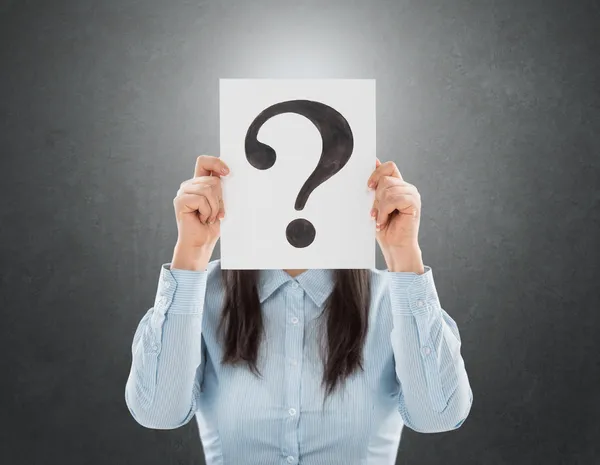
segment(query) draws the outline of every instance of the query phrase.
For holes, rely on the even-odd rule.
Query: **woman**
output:
[[[423,265],[417,239],[421,204],[417,189],[403,180],[394,162],[379,163],[367,182],[376,192],[372,215],[376,220],[377,238],[389,269],[385,270],[220,270],[219,260],[209,261],[220,232],[220,221],[224,216],[220,179],[229,169],[218,157],[202,156],[197,159],[194,178],[182,183],[174,202],[179,235],[171,263],[162,266],[155,304],[143,317],[134,336],[132,366],[124,394],[132,416],[145,428],[176,429],[196,416],[207,465],[293,465],[392,465],[395,461],[403,425],[422,433],[443,432],[458,428],[471,410],[472,393],[460,350],[460,335],[454,320],[441,308],[430,268]]]

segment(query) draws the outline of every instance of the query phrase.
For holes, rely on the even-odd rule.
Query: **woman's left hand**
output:
[[[404,181],[395,163],[390,160],[382,164],[377,158],[376,168],[368,180],[368,186],[375,190],[375,200],[370,214],[376,219],[376,238],[385,256],[392,254],[397,250],[404,250],[412,248],[419,249],[418,236],[421,208],[421,199],[420,194],[415,186]]]

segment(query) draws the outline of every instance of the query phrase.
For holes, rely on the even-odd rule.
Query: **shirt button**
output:
[[[290,408],[289,410],[289,414],[292,416],[294,416],[296,414],[296,410],[294,408]]]
[[[293,324],[297,324],[299,320],[298,319],[297,317],[293,317],[291,320],[291,321]]]
[[[294,462],[294,457],[292,456],[288,456],[287,458],[287,462],[291,464],[292,463]]]
[[[157,352],[158,350],[158,346],[155,342],[151,347],[153,352]]]
[[[168,280],[164,280],[164,288],[168,290],[169,288],[170,290],[171,284]]]
[[[423,307],[424,305],[424,304],[423,300],[417,300],[417,306],[419,307]]]
[[[425,355],[429,355],[431,353],[431,349],[428,347],[426,346],[422,348],[422,353]]]
[[[297,282],[292,282],[292,285],[291,285],[293,289],[297,289],[299,286]]]

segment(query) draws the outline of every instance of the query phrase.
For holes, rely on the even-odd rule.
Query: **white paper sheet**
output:
[[[220,79],[220,158],[231,168],[231,174],[222,179],[225,218],[221,223],[221,268],[226,269],[328,269],[375,268],[375,221],[369,216],[375,194],[367,188],[367,179],[375,168],[376,152],[376,117],[375,80],[320,80]],[[304,191],[306,202],[300,210],[295,209],[299,192],[314,171],[322,175],[333,173],[326,181],[317,180],[313,191]],[[271,148],[274,154],[264,155],[269,151],[261,143]],[[316,171],[319,163],[325,168]]]

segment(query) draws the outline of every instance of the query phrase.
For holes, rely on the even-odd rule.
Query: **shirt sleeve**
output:
[[[141,320],[135,332],[132,345],[132,365],[125,389],[125,400],[131,414],[138,423],[148,428],[159,429],[172,429],[177,428],[189,422],[196,412],[196,401],[202,381],[202,353],[201,330],[208,271],[194,271],[170,269],[170,264],[164,264],[161,268],[154,306],[148,310]]]
[[[425,266],[425,271],[422,275],[406,272],[388,272],[393,327],[391,339],[397,377],[401,387],[398,407],[405,424],[416,432],[431,433],[448,431],[458,428],[470,413],[473,397],[472,392],[460,349],[461,343],[460,333],[455,322],[446,311],[442,310],[430,267]]]

